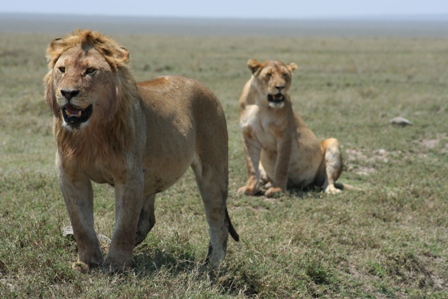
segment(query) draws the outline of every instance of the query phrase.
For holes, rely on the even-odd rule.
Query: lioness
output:
[[[176,76],[168,76],[137,83],[126,66],[129,59],[129,52],[111,39],[96,32],[79,30],[65,37],[53,40],[47,50],[49,71],[44,80],[46,101],[54,114],[53,130],[57,148],[56,163],[59,169],[59,181],[78,247],[78,263],[85,268],[102,265],[105,272],[130,270],[133,247],[143,241],[155,223],[154,206],[155,196],[175,183],[191,165],[203,201],[211,239],[207,261],[214,268],[225,258],[228,233],[238,242],[239,238],[231,223],[226,206],[228,187],[228,138],[225,117],[220,103],[213,93],[197,80]],[[93,196],[91,181],[111,184],[115,189],[116,222],[108,254],[104,261],[94,229]]]
[[[239,101],[240,123],[243,136],[243,143],[246,155],[246,163],[249,176],[246,186],[240,188],[238,192],[250,195],[254,195],[261,192],[259,184],[260,178],[271,185],[264,194],[269,197],[286,191],[287,187],[302,188],[313,186],[320,186],[328,193],[335,193],[341,191],[334,186],[342,171],[342,165],[341,153],[336,139],[332,138],[319,142],[316,137],[299,116],[294,113],[288,91],[291,84],[292,73],[297,67],[295,63],[285,64],[279,61],[272,60],[261,63],[253,59],[249,59],[248,66],[252,75],[243,88]]]

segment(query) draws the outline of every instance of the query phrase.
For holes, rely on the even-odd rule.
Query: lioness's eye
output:
[[[87,68],[85,72],[86,75],[88,75],[92,74],[97,70],[94,68]]]
[[[61,73],[65,73],[65,67],[60,67],[58,68]]]
[[[272,78],[272,73],[267,73],[266,76],[270,78],[271,76]]]

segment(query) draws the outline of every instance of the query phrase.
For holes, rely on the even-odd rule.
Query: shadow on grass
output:
[[[268,188],[264,186],[261,187],[262,191],[253,196],[257,197],[276,198],[280,198],[285,196],[290,197],[303,198],[306,196],[317,196],[320,194],[325,194],[322,189],[322,188],[316,186],[312,186],[303,188],[299,188],[289,187],[288,185],[287,192],[285,193],[280,193],[271,197],[266,197],[264,193],[265,193]]]
[[[219,272],[221,272],[216,279],[216,283],[220,285],[223,290],[223,294],[235,295],[244,294],[248,298],[258,298],[261,293],[263,289],[263,283],[261,277],[257,277],[257,275],[252,271],[248,271],[244,268],[236,269],[237,268],[230,269],[225,267]]]
[[[202,282],[206,281],[211,285],[220,288],[223,295],[233,295],[244,294],[247,298],[252,298],[258,295],[258,290],[261,285],[261,278],[256,278],[251,271],[246,271],[244,267],[235,267],[235,265],[227,265],[225,262],[219,270],[212,270],[205,264],[205,255],[203,260],[199,261],[192,247],[185,244],[175,245],[169,249],[161,249],[146,244],[137,247],[134,253],[134,257],[133,261],[135,266],[134,271],[138,277],[143,278],[156,275],[182,276],[186,275],[191,277],[195,281]]]
[[[315,196],[317,197],[323,194],[326,194],[322,188],[322,187],[312,185],[307,187],[302,188],[298,188],[287,185],[287,193],[280,193],[276,196],[271,197],[274,198],[279,198],[284,196],[300,198],[304,198],[306,196]],[[362,191],[362,189],[356,187],[348,184],[335,183],[335,188],[343,192],[352,191]],[[261,186],[261,191],[253,196],[261,197],[265,197],[264,193],[268,190],[268,186]]]
[[[143,277],[153,275],[159,271],[164,270],[174,275],[176,275],[182,272],[190,272],[196,269],[198,264],[193,250],[188,250],[192,248],[186,248],[182,250],[178,248],[168,249],[162,249],[155,247],[157,246],[152,247],[148,245],[139,245],[134,252],[134,259],[133,261],[135,266],[134,270],[139,276]]]

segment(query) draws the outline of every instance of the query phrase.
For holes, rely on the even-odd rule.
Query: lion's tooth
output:
[[[81,111],[78,111],[78,112],[77,116],[80,117],[81,117],[81,113],[82,115]]]

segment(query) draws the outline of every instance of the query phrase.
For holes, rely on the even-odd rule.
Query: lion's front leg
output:
[[[257,140],[249,134],[245,134],[243,131],[243,142],[245,153],[246,164],[248,173],[248,179],[246,185],[238,189],[238,193],[242,193],[248,195],[255,195],[261,192],[259,186],[260,174],[259,167],[261,151],[261,146]]]
[[[115,184],[115,197],[116,221],[109,252],[103,264],[103,270],[105,273],[112,272],[121,272],[131,270],[131,265],[133,249],[135,245],[137,227],[144,200],[143,191],[143,178],[142,171],[133,177],[130,181],[123,184]]]
[[[70,176],[60,167],[59,177],[61,190],[63,195],[69,216],[73,230],[78,249],[78,262],[73,264],[74,268],[79,268],[85,270],[101,265],[103,261],[103,257],[96,234],[94,230],[93,203],[93,193],[91,183],[88,177],[80,174],[74,174]]]
[[[286,136],[277,141],[277,154],[274,172],[274,175],[271,187],[264,193],[268,197],[273,197],[287,191],[287,187],[289,168],[290,161],[291,157],[292,145],[292,138],[288,138],[291,136]]]

